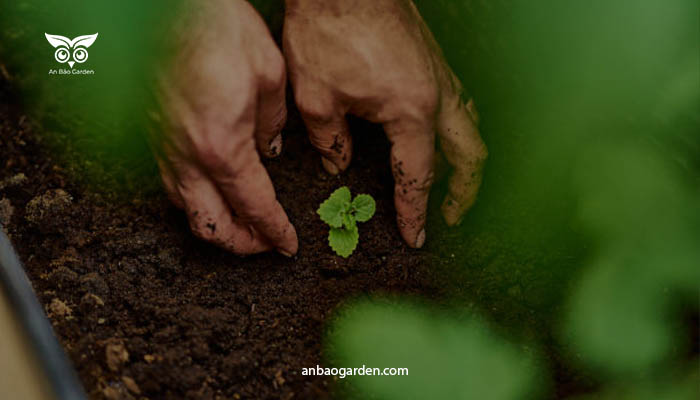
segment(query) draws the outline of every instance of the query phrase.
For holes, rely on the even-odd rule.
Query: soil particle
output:
[[[4,179],[0,181],[0,190],[7,189],[5,188],[10,188],[23,185],[27,180],[27,179],[24,173],[20,173],[13,176]]]
[[[9,226],[12,217],[14,213],[14,208],[11,203],[9,199],[3,198],[0,201],[0,226]]]
[[[72,316],[73,311],[66,303],[55,297],[47,307],[49,317],[54,318],[64,318]]]
[[[107,365],[109,369],[116,372],[121,368],[121,366],[129,360],[129,354],[122,340],[111,340],[106,344],[105,351],[105,356]]]
[[[105,387],[102,391],[104,398],[108,400],[132,400],[135,398],[127,392],[126,388],[120,385],[115,385],[111,386]]]
[[[99,306],[99,307],[104,306],[104,301],[99,297],[91,293],[86,293],[88,294],[84,295],[82,299],[80,304],[83,309],[93,309]]]
[[[56,228],[56,222],[59,218],[70,206],[72,202],[72,198],[68,193],[61,189],[50,190],[43,194],[32,199],[27,205],[25,211],[25,219],[29,222],[39,226],[45,230]]]
[[[136,395],[140,395],[141,394],[141,390],[133,379],[133,378],[126,376],[122,376],[121,380],[124,384],[125,387],[132,393]]]

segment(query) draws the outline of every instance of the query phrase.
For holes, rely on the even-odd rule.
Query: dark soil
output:
[[[143,169],[117,165],[99,182],[105,158],[120,160],[107,150],[104,155],[76,150],[76,137],[57,127],[50,130],[24,114],[18,96],[0,78],[0,220],[13,241],[60,340],[92,399],[148,398],[157,399],[274,398],[319,399],[332,397],[336,390],[352,390],[332,378],[301,376],[301,369],[329,362],[322,352],[324,328],[336,309],[356,297],[395,294],[421,297],[457,313],[482,313],[502,335],[545,349],[541,368],[552,372],[554,384],[545,390],[553,399],[593,390],[596,382],[573,367],[556,341],[560,305],[576,272],[581,247],[566,222],[572,201],[546,193],[525,197],[513,181],[526,154],[523,136],[515,135],[484,107],[484,138],[492,151],[479,200],[460,228],[446,229],[438,210],[445,191],[445,164],[439,162],[428,214],[428,239],[425,250],[411,250],[402,243],[396,226],[387,140],[379,128],[352,120],[356,151],[350,170],[336,178],[325,173],[291,104],[282,157],[265,162],[280,200],[299,234],[300,252],[293,260],[274,253],[240,258],[194,238],[183,213],[173,207],[159,189],[159,179],[145,158]],[[314,211],[332,191],[346,184],[354,194],[369,193],[378,201],[376,217],[360,226],[360,244],[349,260],[335,256],[327,243],[327,230]],[[69,161],[81,158],[79,169]]]
[[[301,377],[301,368],[322,364],[321,339],[324,321],[345,300],[374,293],[407,293],[437,298],[438,293],[428,276],[424,252],[408,249],[400,240],[395,223],[387,144],[379,131],[360,135],[359,145],[374,151],[359,153],[350,172],[335,178],[323,172],[298,120],[290,120],[282,157],[266,163],[280,200],[299,233],[300,252],[293,260],[274,253],[242,259],[192,237],[184,214],[173,207],[163,195],[136,195],[128,203],[113,200],[109,193],[96,193],[72,179],[44,147],[27,117],[7,104],[13,100],[5,87],[0,104],[0,182],[6,182],[0,197],[13,208],[7,228],[60,340],[73,361],[91,398],[198,398],[328,398],[333,378]],[[377,213],[371,221],[362,225],[359,247],[348,261],[334,255],[327,243],[327,230],[314,211],[336,187],[348,185],[353,193],[370,193],[377,201]]]

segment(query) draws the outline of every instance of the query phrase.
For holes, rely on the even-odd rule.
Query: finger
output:
[[[302,90],[297,93],[297,103],[309,134],[310,143],[321,153],[323,166],[330,174],[336,175],[349,167],[352,155],[352,139],[344,113],[334,106],[331,96],[319,96],[308,91]]]
[[[442,205],[442,212],[446,222],[450,226],[458,224],[464,215],[475,202],[482,179],[483,166],[487,157],[487,149],[480,136],[477,126],[478,115],[471,99],[466,105],[457,94],[443,102],[443,106],[438,118],[438,131],[441,147],[449,164],[454,168],[449,180],[448,193]]]
[[[184,203],[184,208],[187,214],[191,230],[199,238],[217,245],[236,254],[243,255],[254,254],[270,250],[274,248],[265,240],[264,236],[247,225],[233,217],[230,208],[209,178],[196,167],[189,165],[179,165],[178,170],[178,191]]]
[[[157,162],[159,169],[163,186],[169,199],[176,207],[180,209],[184,209],[185,207],[184,201],[178,191],[176,187],[176,183],[175,178],[173,172],[166,162],[159,158],[157,158]]]
[[[216,149],[209,155],[200,155],[201,162],[205,165],[207,172],[223,195],[229,205],[235,212],[240,221],[251,226],[266,238],[281,253],[287,256],[296,254],[298,247],[298,241],[295,229],[289,221],[285,212],[276,197],[272,183],[257,154],[254,141],[251,134],[249,139],[245,139],[237,146],[236,150],[227,155],[219,153]],[[252,129],[252,125],[242,130]]]
[[[259,86],[258,103],[255,134],[258,150],[263,156],[270,157],[276,157],[281,153],[282,147],[282,138],[281,131],[287,119],[286,97],[286,73],[284,61],[278,51],[265,65],[265,73],[261,78],[261,82]]]
[[[422,247],[426,239],[425,229],[426,213],[429,193],[433,180],[434,136],[432,127],[428,122],[398,121],[383,125],[388,137],[392,144],[391,153],[391,162],[395,183],[395,205],[397,212],[398,227],[403,238],[409,246],[416,248]]]

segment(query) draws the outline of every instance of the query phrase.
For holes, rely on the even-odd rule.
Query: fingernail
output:
[[[269,149],[271,157],[272,156],[277,156],[281,153],[282,143],[282,135],[281,133],[271,140]]]
[[[338,167],[332,162],[324,157],[322,157],[322,164],[326,170],[326,171],[332,175],[338,175],[340,171]]]
[[[278,248],[277,251],[279,253],[286,257],[290,258],[294,256],[293,255],[285,250],[283,249]]]
[[[419,233],[416,240],[415,247],[418,248],[422,248],[423,244],[424,245],[426,238],[426,234],[425,229],[422,229]]]

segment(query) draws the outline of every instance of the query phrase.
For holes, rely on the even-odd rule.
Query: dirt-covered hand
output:
[[[475,201],[487,152],[478,132],[476,111],[471,100],[465,103],[462,99],[462,86],[447,64],[433,37],[411,0],[288,0],[284,28],[284,52],[296,101],[309,132],[311,141],[323,156],[323,163],[328,172],[335,174],[347,168],[351,160],[352,141],[345,116],[349,113],[382,125],[392,145],[391,165],[395,181],[395,202],[399,229],[404,240],[412,247],[420,247],[424,244],[426,211],[433,174],[435,131],[438,136],[441,149],[453,170],[449,183],[449,192],[441,208],[448,225],[455,225]]]
[[[198,236],[237,254],[245,255],[274,249],[288,256],[297,253],[298,244],[296,232],[276,197],[272,183],[257,153],[270,157],[278,155],[282,144],[280,131],[286,120],[285,92],[286,76],[284,60],[264,22],[248,2],[241,0],[189,1],[176,24],[172,58],[160,75],[157,91],[161,109],[159,119],[162,127],[155,137],[157,158],[165,187],[172,201],[186,211],[192,231]]]

